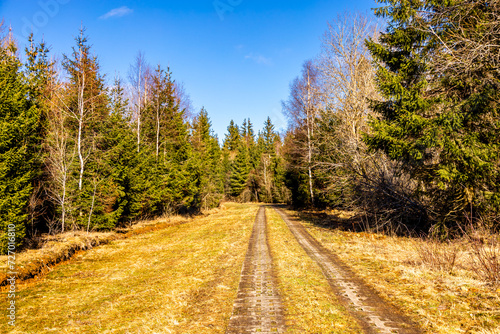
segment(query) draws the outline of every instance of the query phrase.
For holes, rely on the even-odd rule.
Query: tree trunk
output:
[[[314,205],[314,198],[312,178],[312,139],[313,131],[312,126],[313,122],[311,108],[311,94],[310,77],[308,72],[308,80],[307,85],[308,95],[306,109],[307,107],[306,113],[307,131],[308,151],[307,160],[308,165],[309,193],[310,191],[311,204]]]
[[[80,88],[78,100],[79,108],[78,128],[77,147],[79,160],[80,164],[79,183],[78,183],[80,192],[82,189],[82,184],[84,169],[84,164],[85,164],[83,155],[82,150],[82,134],[84,118],[84,98],[85,78],[85,74],[82,74],[82,83]]]

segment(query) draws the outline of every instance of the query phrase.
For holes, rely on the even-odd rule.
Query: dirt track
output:
[[[242,271],[237,297],[234,303],[233,312],[228,325],[227,334],[260,333],[285,333],[285,328],[281,300],[277,290],[276,282],[272,269],[272,264],[271,257],[267,240],[267,233],[266,228],[267,224],[264,207],[260,207],[254,225]]]
[[[275,209],[286,223],[297,240],[310,257],[318,263],[327,279],[334,292],[338,295],[349,311],[357,320],[366,333],[388,333],[415,334],[424,332],[418,326],[402,315],[396,309],[381,298],[359,278],[355,276],[352,272],[337,256],[326,249],[306,231],[306,229],[296,220],[292,219],[283,211],[276,207]]]

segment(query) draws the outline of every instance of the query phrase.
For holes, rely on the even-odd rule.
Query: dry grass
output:
[[[426,265],[433,269],[449,273],[453,273],[454,268],[461,259],[463,252],[463,246],[460,242],[446,241],[441,241],[435,238],[429,237],[431,238],[415,239],[413,245],[416,253],[422,264]]]
[[[338,302],[320,268],[305,252],[296,240],[280,216],[272,209],[266,209],[268,223],[269,241],[279,285],[280,293],[284,303],[286,322],[289,327],[287,333],[316,333],[320,334],[333,333],[360,333],[361,331],[356,322]]]
[[[231,314],[232,302],[235,298],[242,264],[258,206],[226,204],[226,210],[214,210],[211,215],[191,220],[186,223],[116,241],[77,255],[73,260],[58,266],[41,281],[17,292],[17,320],[15,329],[12,333],[222,333]],[[0,332],[7,332],[8,326],[3,321],[0,325]]]
[[[56,265],[73,257],[75,253],[88,250],[101,245],[107,244],[112,241],[162,229],[174,225],[180,224],[186,222],[186,218],[182,216],[171,216],[152,220],[139,222],[127,228],[117,230],[116,232],[96,232],[88,233],[81,231],[75,231],[54,235],[43,235],[38,242],[42,245],[37,249],[28,249],[16,254],[16,268],[18,281],[33,278],[38,278],[51,270]],[[0,257],[0,286],[5,285],[7,277],[7,254]]]
[[[370,233],[356,233],[321,227],[308,223],[304,223],[311,234],[327,248],[334,252],[383,297],[391,302],[425,328],[428,333],[500,333],[500,289],[485,278],[473,263],[475,254],[474,246],[465,239],[452,243],[441,243],[431,240],[414,239],[388,236]],[[483,242],[475,247],[489,247],[487,243]],[[487,248],[488,254],[492,254],[491,248]]]

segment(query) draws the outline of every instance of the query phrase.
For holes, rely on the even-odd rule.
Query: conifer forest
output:
[[[459,232],[467,226],[482,223],[496,231],[500,226],[500,1],[438,0],[379,0],[376,20],[362,14],[343,13],[330,21],[322,38],[320,54],[304,62],[302,70],[290,84],[288,98],[282,102],[282,110],[288,121],[287,131],[279,131],[269,117],[264,124],[254,124],[249,115],[241,125],[231,121],[223,139],[213,132],[210,113],[217,110],[194,110],[175,68],[149,62],[142,53],[138,53],[124,78],[103,72],[91,38],[85,30],[64,33],[76,35],[72,49],[63,54],[52,54],[49,41],[36,41],[32,34],[23,50],[6,24],[2,25],[0,53],[0,252],[6,254],[12,224],[15,228],[16,247],[28,247],[31,239],[43,234],[56,234],[71,230],[108,231],[142,220],[176,213],[193,215],[218,206],[225,201],[241,202],[286,203],[298,208],[318,209],[335,208],[357,212],[366,225],[399,233],[429,233],[445,237]]]

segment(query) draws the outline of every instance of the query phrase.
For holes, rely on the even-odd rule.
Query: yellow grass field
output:
[[[17,292],[17,317],[15,329],[11,329],[3,320],[0,324],[0,333],[194,333],[223,333],[231,312],[238,285],[242,265],[258,206],[226,204],[226,210],[217,210],[208,216],[193,219],[183,224],[113,242],[81,254],[64,264],[58,266],[40,281],[30,285]],[[5,292],[1,298],[5,302]]]
[[[473,271],[467,268],[468,250],[466,245],[462,247],[459,242],[448,246],[440,245],[439,247],[457,247],[462,248],[453,271],[437,270],[422,262],[419,249],[433,246],[426,240],[387,236],[366,232],[357,233],[322,227],[301,220],[308,231],[328,249],[334,252],[385,299],[389,301],[421,325],[428,333],[437,334],[473,333],[488,334],[500,334],[500,289],[478,279]],[[287,210],[288,213],[297,217],[296,212]],[[447,251],[441,248],[441,252]]]
[[[230,317],[237,292],[242,266],[259,205],[226,203],[223,207],[212,211],[206,215],[183,220],[171,225],[165,224],[144,231],[77,254],[72,259],[49,269],[47,275],[27,283],[19,282],[16,301],[17,311],[16,327],[7,326],[6,312],[0,324],[0,333],[176,333],[181,334],[224,333]],[[369,233],[354,233],[310,224],[302,214],[304,227],[322,244],[336,254],[383,297],[419,324],[430,334],[469,333],[489,334],[500,333],[500,290],[477,279],[471,271],[466,269],[466,249],[461,250],[461,256],[452,270],[436,270],[419,259],[418,249],[433,246],[422,240],[387,236]],[[283,304],[288,333],[351,334],[362,332],[356,322],[338,301],[319,267],[304,251],[281,218],[272,207],[266,207],[268,240],[273,260],[273,268]],[[0,305],[5,305],[6,295],[5,288],[1,295]],[[289,214],[298,217],[294,211],[286,210]]]
[[[278,280],[281,296],[284,304],[286,321],[288,326],[288,333],[319,333],[323,334],[332,333],[350,333],[354,334],[361,332],[355,321],[338,302],[320,268],[304,251],[279,215],[271,207],[266,209],[268,225],[269,242],[272,253],[275,270]]]

